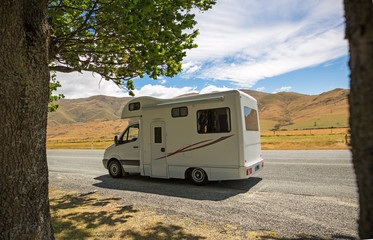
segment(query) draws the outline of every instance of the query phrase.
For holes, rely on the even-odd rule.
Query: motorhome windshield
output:
[[[121,136],[119,140],[119,142],[120,144],[130,142],[136,141],[138,137],[139,133],[139,126],[140,125],[137,124],[129,126],[126,130]]]

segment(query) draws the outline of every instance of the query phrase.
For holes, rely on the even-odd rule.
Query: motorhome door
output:
[[[157,177],[167,177],[167,166],[166,149],[166,145],[165,122],[153,122],[151,125],[151,147],[152,169],[152,176]]]

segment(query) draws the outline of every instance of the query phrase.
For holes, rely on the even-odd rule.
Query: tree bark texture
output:
[[[364,239],[373,238],[373,5],[372,0],[344,0],[346,24],[346,37],[349,41],[350,60],[349,64],[351,72],[351,91],[349,96],[350,112],[351,142],[354,167],[357,178],[357,182],[359,194],[360,211],[359,222],[359,236]]]
[[[45,146],[46,138],[47,110],[49,91],[49,78],[47,45],[48,33],[48,26],[46,18],[47,0],[0,0],[0,127],[0,239],[53,239],[49,208],[48,191],[48,171]]]

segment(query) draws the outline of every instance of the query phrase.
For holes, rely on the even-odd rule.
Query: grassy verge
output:
[[[297,150],[326,149],[349,149],[349,146],[345,142],[345,134],[332,134],[328,135],[314,135],[292,136],[261,136],[262,150]]]
[[[105,149],[112,144],[113,144],[113,140],[108,140],[104,141],[91,141],[71,142],[47,142],[46,145],[47,149]]]
[[[292,149],[297,150],[303,149],[307,150],[316,149],[349,149],[349,146],[345,142],[345,134],[331,134],[327,135],[300,135],[288,136],[284,135],[276,136],[261,136],[262,150],[288,150]],[[81,142],[47,142],[47,148],[50,149],[105,149],[113,143],[112,139],[107,141]]]
[[[222,224],[219,226],[189,218],[185,218],[167,215],[157,214],[153,209],[139,209],[131,205],[125,205],[120,203],[122,199],[113,197],[105,198],[94,193],[77,193],[65,192],[51,188],[50,191],[50,199],[52,222],[56,239],[126,239],[130,240],[145,239],[149,240],[166,239],[257,239],[263,236],[271,236],[277,233],[271,232],[258,233],[253,231],[246,232],[235,226]]]

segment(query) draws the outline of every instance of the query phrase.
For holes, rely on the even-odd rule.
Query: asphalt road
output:
[[[358,207],[357,189],[349,151],[342,150],[302,151],[289,150],[283,151],[263,151],[263,156],[265,163],[263,171],[248,180],[212,182],[202,187],[192,185],[183,180],[173,179],[157,179],[139,176],[134,176],[118,179],[112,179],[104,168],[101,161],[103,154],[103,150],[47,150],[50,178],[50,184],[54,187],[83,192],[89,192],[96,191],[103,195],[121,197],[124,204],[133,204],[140,207],[150,207],[156,209],[158,213],[190,217],[198,221],[205,221],[230,224],[238,226],[247,231],[265,230],[278,232],[280,236],[307,236],[311,239],[327,238],[340,239],[357,239],[357,229]]]

